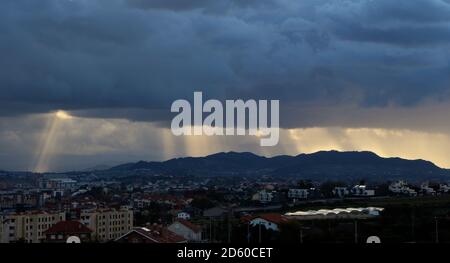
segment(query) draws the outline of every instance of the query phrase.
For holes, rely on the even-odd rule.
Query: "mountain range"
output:
[[[383,158],[372,152],[353,152],[322,151],[314,153],[292,156],[284,155],[272,157],[265,157],[247,152],[222,152],[203,157],[191,157],[177,158],[161,162],[150,162],[142,161],[118,165],[102,172],[112,174],[134,174],[190,175],[229,176],[237,175],[244,176],[258,176],[262,175],[294,177],[320,181],[327,180],[339,180],[343,181],[356,180],[382,181],[403,179],[411,181],[437,180],[441,181],[450,179],[450,170],[441,168],[431,162],[423,160],[409,160],[398,158]]]

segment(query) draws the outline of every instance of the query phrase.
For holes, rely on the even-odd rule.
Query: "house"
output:
[[[435,195],[436,193],[436,191],[431,187],[430,187],[428,182],[425,182],[421,184],[421,191],[423,194],[430,195]]]
[[[346,188],[348,187],[335,187],[332,192],[333,192],[333,195],[337,196],[341,198],[342,198],[349,195],[350,193],[348,189]]]
[[[222,217],[227,214],[227,210],[224,208],[217,206],[219,207],[215,207],[205,210],[204,209],[203,215],[204,217],[213,218],[218,218]]]
[[[293,199],[308,199],[309,189],[289,189],[288,192],[288,198]]]
[[[69,178],[53,178],[51,179],[40,179],[39,182],[39,187],[42,189],[50,189],[57,190],[55,189],[64,190],[71,190],[75,189],[77,183],[78,182]]]
[[[187,240],[183,237],[161,226],[152,226],[147,228],[145,227],[137,227],[128,232],[115,240],[115,242],[120,243],[187,243]]]
[[[126,206],[122,206],[119,208],[106,208],[84,209],[80,211],[79,221],[94,231],[92,236],[96,241],[105,242],[116,239],[124,234],[129,232],[133,226],[133,210]]]
[[[447,184],[440,184],[439,187],[439,191],[442,193],[446,193],[450,192],[450,186]]]
[[[376,191],[367,189],[366,185],[356,185],[351,189],[350,193],[354,196],[359,196],[357,197],[366,196],[374,196]]]
[[[241,220],[247,223],[251,226],[253,227],[258,226],[262,226],[266,228],[268,230],[279,231],[279,228],[280,224],[288,222],[289,220],[286,216],[279,214],[261,214],[263,215],[251,216],[246,216]]]
[[[390,192],[394,193],[395,194],[402,194],[410,196],[417,196],[417,192],[409,187],[406,181],[400,180],[390,184],[388,188]]]
[[[187,240],[191,242],[201,242],[202,240],[202,230],[201,226],[196,225],[186,220],[182,219],[178,219],[170,225],[168,226],[168,230],[172,231],[174,233],[183,237]]]
[[[18,212],[6,213],[0,216],[0,228],[2,228],[0,238],[0,243],[12,243],[22,241],[28,243],[39,243],[46,238],[44,232],[60,221],[66,220],[66,214],[63,212],[57,212],[36,210],[34,211]]]
[[[258,201],[263,204],[272,202],[272,201],[274,197],[274,192],[269,191],[265,190],[262,190],[258,192],[252,197],[252,200],[257,201]]]
[[[191,218],[190,214],[184,211],[180,211],[182,212],[177,213],[177,218],[180,219],[189,220]]]
[[[44,235],[46,236],[45,241],[47,243],[66,243],[67,239],[72,236],[78,237],[83,243],[91,241],[91,235],[93,231],[81,223],[77,221],[61,221],[56,224],[48,229],[49,230],[44,231]]]

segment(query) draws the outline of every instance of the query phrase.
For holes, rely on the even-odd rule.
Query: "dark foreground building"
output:
[[[72,236],[76,236],[83,242],[90,242],[91,238],[92,230],[87,227],[81,223],[77,221],[61,221],[56,224],[43,233],[46,236],[45,241],[47,243],[66,243],[67,239]]]

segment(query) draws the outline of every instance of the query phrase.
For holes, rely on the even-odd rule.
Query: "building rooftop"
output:
[[[180,236],[165,228],[160,226],[152,226],[150,227],[137,227],[132,230],[126,234],[115,240],[117,241],[128,235],[133,232],[134,232],[150,240],[155,243],[183,243],[187,241],[184,237]]]
[[[90,233],[93,231],[87,227],[79,222],[77,221],[61,221],[54,225],[44,232],[46,234],[57,234],[61,233],[70,234],[86,233]]]
[[[182,219],[178,219],[174,222],[177,222],[185,226],[190,229],[194,232],[196,233],[201,232],[202,228],[201,227],[190,222],[186,220]]]
[[[289,221],[289,219],[285,216],[280,214],[270,213],[271,214],[252,215],[248,215],[241,218],[241,221],[245,222],[249,222],[255,219],[259,219],[258,218],[277,224],[279,224],[284,223]]]

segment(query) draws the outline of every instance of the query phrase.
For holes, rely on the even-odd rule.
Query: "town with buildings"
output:
[[[266,175],[257,179],[240,176],[229,177],[153,176],[146,179],[112,179],[108,181],[96,178],[94,171],[83,175],[59,174],[31,174],[10,176],[11,180],[2,179],[0,186],[0,243],[66,243],[72,237],[78,237],[80,242],[117,243],[219,243],[236,242],[247,243],[280,242],[360,242],[382,228],[386,232],[392,225],[393,233],[386,233],[386,237],[396,241],[421,240],[433,239],[434,229],[426,221],[422,224],[416,219],[416,228],[408,238],[395,233],[398,225],[406,224],[409,232],[409,223],[403,219],[403,213],[419,214],[422,206],[412,207],[415,201],[434,204],[438,202],[445,207],[450,198],[450,185],[444,182],[426,182],[411,184],[403,180],[377,184],[361,181],[350,184],[329,181],[319,182],[289,178],[274,178]],[[444,232],[449,213],[447,208],[444,212],[431,220],[439,219]],[[441,240],[445,240],[445,234],[441,234]],[[354,236],[357,227],[359,236]]]

